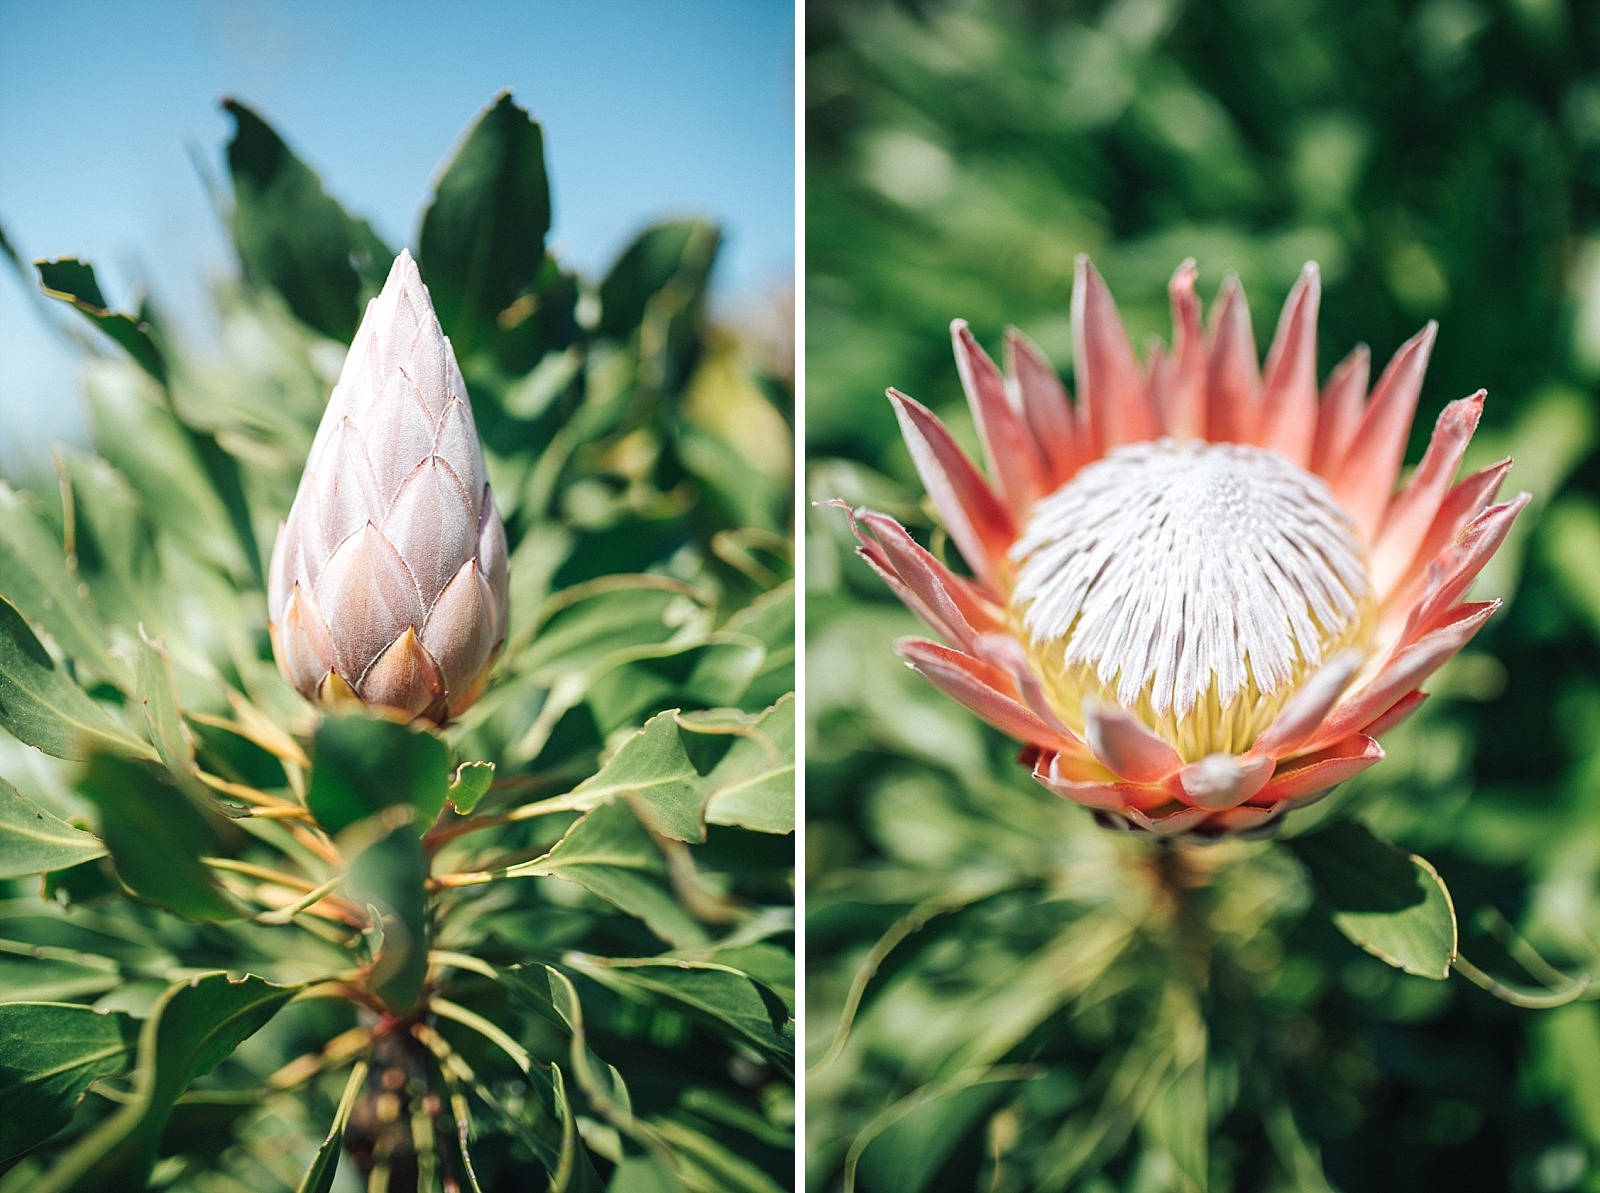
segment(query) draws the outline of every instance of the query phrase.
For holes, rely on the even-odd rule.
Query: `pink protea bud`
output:
[[[269,576],[270,627],[279,668],[302,694],[321,703],[354,700],[443,724],[478,698],[505,633],[507,621],[506,542],[491,495],[465,384],[413,258],[402,250],[380,294],[368,305],[318,430],[293,504],[276,540]]]

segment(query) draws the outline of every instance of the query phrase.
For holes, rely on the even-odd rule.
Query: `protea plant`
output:
[[[861,553],[902,600],[947,643],[908,638],[897,646],[908,664],[989,723],[1023,742],[1022,761],[1049,789],[1094,809],[1105,824],[1172,836],[1260,831],[1384,757],[1377,737],[1413,713],[1425,697],[1418,687],[1473,636],[1499,604],[1462,598],[1528,498],[1493,504],[1510,459],[1454,481],[1485,401],[1483,391],[1446,406],[1420,465],[1396,488],[1436,326],[1431,323],[1401,348],[1368,395],[1368,350],[1358,346],[1317,390],[1315,329],[1320,291],[1317,267],[1307,264],[1284,309],[1263,371],[1259,367],[1243,291],[1230,277],[1203,333],[1194,262],[1181,264],[1170,283],[1175,339],[1138,363],[1105,282],[1080,258],[1072,306],[1078,400],[1072,401],[1048,361],[1019,333],[1008,334],[1003,375],[959,319],[952,326],[957,364],[983,443],[991,479],[983,476],[928,409],[901,393],[888,391],[917,470],[971,576],[956,574],[884,514],[853,513]]]
[[[270,628],[281,671],[302,694],[322,703],[355,701],[442,723],[472,704],[484,688],[493,657],[504,640],[507,617],[506,541],[491,495],[468,395],[454,354],[409,251],[401,250],[379,295],[369,303],[318,429],[292,508],[276,539],[269,577]]]

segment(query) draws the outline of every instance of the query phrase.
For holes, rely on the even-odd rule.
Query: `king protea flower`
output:
[[[1475,635],[1499,602],[1462,603],[1464,594],[1528,499],[1492,504],[1510,460],[1453,481],[1482,409],[1483,391],[1446,406],[1420,465],[1395,489],[1435,329],[1432,323],[1401,348],[1368,396],[1368,350],[1359,346],[1317,391],[1315,330],[1320,290],[1316,266],[1308,265],[1286,303],[1262,374],[1242,290],[1229,279],[1203,335],[1193,261],[1180,265],[1169,287],[1176,332],[1171,350],[1157,344],[1140,367],[1103,280],[1080,259],[1072,307],[1078,399],[1072,402],[1049,363],[1017,332],[1008,333],[1004,376],[958,319],[952,327],[957,364],[987,456],[987,480],[925,406],[889,390],[914,463],[944,526],[972,573],[957,576],[889,517],[861,510],[852,516],[864,558],[945,644],[910,638],[897,647],[910,666],[992,725],[1025,743],[1022,760],[1049,789],[1096,810],[1102,822],[1162,834],[1215,835],[1263,828],[1383,758],[1377,737],[1415,711],[1424,698],[1418,686]]]
[[[413,259],[402,250],[380,294],[367,307],[316,435],[294,502],[275,544],[269,578],[270,629],[280,670],[301,693],[324,704],[352,700],[441,723],[462,711],[480,695],[507,625],[506,541],[492,498],[469,400],[450,342],[444,335]]]

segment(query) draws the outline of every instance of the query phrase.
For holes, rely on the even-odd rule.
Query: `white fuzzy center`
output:
[[[1330,654],[1360,638],[1371,604],[1365,553],[1353,525],[1324,482],[1275,452],[1246,445],[1165,440],[1128,445],[1085,468],[1059,490],[1038,502],[1012,554],[1018,568],[1010,604],[1061,715],[1079,724],[1085,696],[1107,699],[1136,714],[1188,757],[1244,749],[1298,684]]]

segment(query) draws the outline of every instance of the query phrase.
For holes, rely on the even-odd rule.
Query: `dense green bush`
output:
[[[1422,714],[1384,739],[1389,759],[1286,825],[1284,842],[1226,844],[1190,854],[1111,835],[1028,779],[1007,742],[904,669],[890,644],[919,626],[859,560],[838,510],[812,511],[808,556],[808,1182],[819,1190],[1243,1190],[1600,1189],[1600,1007],[1566,978],[1600,964],[1600,482],[1594,392],[1600,361],[1600,12],[1585,4],[1291,0],[849,3],[810,5],[807,81],[808,494],[887,510],[926,538],[931,521],[882,389],[891,384],[927,403],[974,444],[949,348],[948,321],[961,316],[993,351],[1007,323],[1023,329],[1070,375],[1069,296],[1074,255],[1088,251],[1116,293],[1136,342],[1170,334],[1165,282],[1181,258],[1197,257],[1205,297],[1234,269],[1251,297],[1260,343],[1304,261],[1322,265],[1321,375],[1360,340],[1380,363],[1430,317],[1442,323],[1409,459],[1446,402],[1486,386],[1489,405],[1465,468],[1515,455],[1508,491],[1531,490],[1535,501],[1477,589],[1508,604],[1436,682]],[[1463,955],[1515,990],[1402,974],[1352,946],[1313,897],[1318,845],[1374,856],[1348,818],[1429,859],[1453,892]]]
[[[95,452],[58,451],[52,481],[0,497],[0,845],[0,1185],[10,1190],[525,1189],[776,1190],[792,1183],[793,621],[790,536],[792,379],[706,317],[706,293],[720,234],[698,219],[649,226],[598,282],[575,276],[544,248],[551,210],[540,126],[504,95],[484,112],[444,167],[414,250],[466,379],[511,548],[511,628],[488,693],[442,733],[309,706],[279,676],[268,641],[262,573],[351,334],[396,252],[338,204],[263,118],[232,100],[226,209],[244,280],[218,288],[224,352],[202,360],[175,343],[157,310],[118,311],[80,260],[43,261],[25,274],[102,331],[84,373]]]

